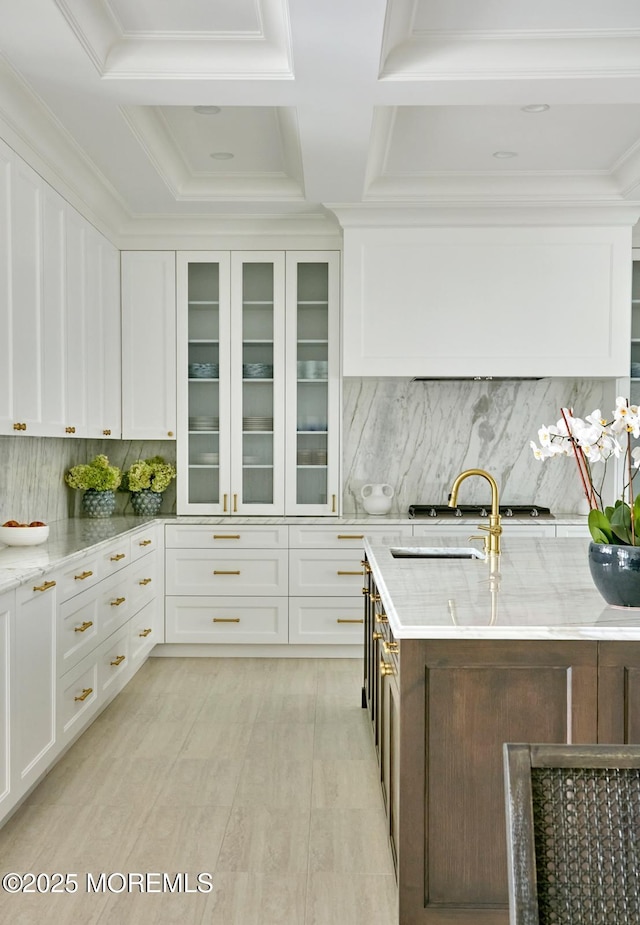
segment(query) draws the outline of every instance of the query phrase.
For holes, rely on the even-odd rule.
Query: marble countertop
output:
[[[391,548],[418,544],[415,539],[390,536],[379,539],[365,539],[365,549],[394,636],[399,639],[486,639],[577,640],[581,639],[640,640],[640,609],[616,608],[607,605],[592,582],[587,557],[589,540],[585,538],[546,538],[502,537],[502,555],[483,559],[437,559],[393,558]],[[453,536],[429,537],[428,546],[459,546]]]
[[[50,523],[49,539],[43,545],[28,547],[8,547],[0,543],[0,593],[12,589],[33,578],[40,576],[80,557],[89,549],[109,542],[119,536],[136,528],[153,519],[129,515],[101,519],[75,518]],[[157,523],[237,525],[260,525],[279,524],[283,525],[352,526],[365,527],[371,525],[388,527],[391,534],[395,527],[415,524],[435,527],[452,524],[452,518],[410,519],[407,515],[394,514],[375,516],[363,514],[349,514],[335,517],[233,516],[164,515],[154,519]],[[559,524],[586,524],[586,518],[578,515],[559,515],[549,522]],[[455,525],[475,524],[478,518],[455,518]],[[512,518],[512,525],[531,524],[531,518]],[[534,523],[542,523],[542,517]]]

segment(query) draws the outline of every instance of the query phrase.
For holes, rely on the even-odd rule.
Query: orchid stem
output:
[[[573,450],[579,474],[587,500],[591,509],[598,508],[597,500],[589,477],[585,458],[581,447],[577,446],[572,434],[566,414],[566,409],[561,408],[561,412]]]

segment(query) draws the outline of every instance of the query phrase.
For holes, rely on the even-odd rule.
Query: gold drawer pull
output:
[[[79,632],[83,633],[84,632],[92,626],[93,626],[93,622],[91,621],[84,621],[81,626],[77,627],[74,627],[74,632]]]
[[[74,580],[84,580],[89,577],[93,576],[93,571],[89,570],[85,571],[78,575],[74,575]]]
[[[146,539],[139,542],[139,546],[144,547],[150,545],[153,541],[150,539]]]
[[[240,540],[242,535],[238,534],[233,535],[229,534],[222,535],[218,534],[214,534],[212,539],[216,540],[233,539]]]
[[[340,534],[336,536],[338,540],[345,540],[356,539],[360,540],[364,539],[364,534],[356,535],[352,535]]]
[[[381,660],[380,665],[380,672],[382,676],[386,676],[395,674],[395,670],[393,666],[384,662],[385,661]]]
[[[214,570],[213,573],[215,575],[240,575],[240,570]]]
[[[119,597],[114,600],[110,602],[110,606],[119,606],[123,603],[125,602],[126,598],[124,597]]]
[[[369,589],[365,587],[363,587],[362,590],[362,594],[366,596],[370,594]]]
[[[372,639],[375,640],[379,640],[383,638],[383,634],[381,632],[375,631],[372,634]]]
[[[388,619],[386,615],[387,614],[381,613],[383,614],[376,615],[375,619],[376,623],[380,624],[384,624],[388,623]]]
[[[381,600],[380,594],[376,592],[372,592],[371,594],[371,598],[372,602],[380,602]]]
[[[152,579],[150,578],[146,578],[139,581],[139,585],[144,586],[148,585],[147,584],[151,583]]]
[[[111,430],[109,429],[104,429],[102,433],[106,436],[110,436],[111,434]]]
[[[366,574],[370,574],[371,572],[371,568],[369,564],[366,560],[361,560],[361,564],[364,568]]]
[[[14,423],[13,425],[13,429],[17,431],[26,431],[27,427],[26,423]]]
[[[353,571],[347,570],[337,570],[337,575],[342,576],[362,576],[362,571],[360,570]]]
[[[336,622],[339,624],[360,624],[364,623],[364,619],[362,618],[357,619],[337,618]]]
[[[399,643],[394,641],[395,642],[386,641],[385,639],[383,645],[385,652],[390,653],[397,653],[399,650]]]
[[[116,562],[121,560],[125,558],[127,556],[123,553],[120,553],[110,557],[110,560]]]
[[[43,592],[55,587],[57,581],[54,580],[50,581],[45,581],[42,585],[33,587],[33,591]]]
[[[111,666],[118,666],[125,660],[126,656],[124,655],[119,655],[112,661],[110,663]]]
[[[214,617],[212,622],[217,623],[239,623],[241,618],[216,618]]]
[[[76,432],[76,430],[74,426],[68,426],[66,427],[65,428],[65,433],[72,434]]]
[[[82,690],[82,695],[74,697],[74,701],[84,701],[89,695],[93,693],[93,688],[87,688]]]
[[[151,628],[147,628],[140,632],[139,635],[141,637],[146,637],[152,633],[152,629]]]

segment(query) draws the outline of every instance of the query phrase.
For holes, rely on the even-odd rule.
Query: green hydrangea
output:
[[[65,477],[66,483],[72,488],[81,490],[94,489],[100,491],[117,489],[122,479],[121,470],[116,466],[110,465],[107,456],[102,454],[97,456],[87,464],[80,464],[71,468]]]
[[[166,462],[163,457],[157,456],[142,460],[137,460],[133,462],[123,477],[121,489],[133,492],[149,489],[155,492],[160,493],[166,490],[170,483],[176,476],[176,468],[171,464]]]

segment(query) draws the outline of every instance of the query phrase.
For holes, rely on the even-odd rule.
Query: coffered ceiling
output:
[[[358,0],[0,0],[0,133],[36,151],[44,164],[81,197],[99,186],[123,221],[217,217],[291,216],[327,219],[338,206],[427,208],[456,204],[609,204],[640,201],[640,2],[634,0]]]

